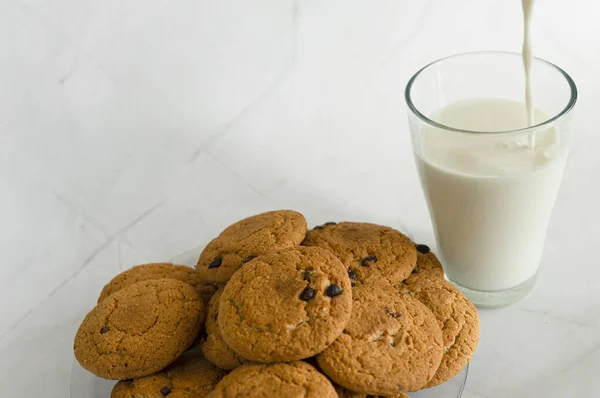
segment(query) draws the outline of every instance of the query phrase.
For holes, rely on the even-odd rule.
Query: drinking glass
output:
[[[481,131],[459,128],[465,124],[447,125],[438,120],[439,111],[449,105],[464,101],[496,99],[525,102],[525,78],[521,54],[504,52],[477,52],[456,55],[435,61],[419,70],[408,82],[405,92],[414,156],[431,217],[439,254],[447,278],[478,306],[491,307],[505,306],[519,301],[533,290],[541,260],[546,232],[572,141],[570,125],[577,97],[576,85],[567,73],[552,63],[534,57],[531,71],[534,106],[548,117],[538,116],[533,126],[521,125],[497,132],[492,129]],[[515,166],[515,158],[509,155],[521,150],[537,150],[545,160],[542,165],[521,168]],[[455,168],[438,160],[455,156],[455,152],[472,162],[464,167]],[[532,134],[536,137],[551,137],[546,146],[537,149],[525,146]],[[496,143],[506,146],[506,157],[502,148],[492,154],[495,158],[493,162],[484,162],[490,155],[487,150]],[[485,111],[460,115],[464,119],[485,119]]]

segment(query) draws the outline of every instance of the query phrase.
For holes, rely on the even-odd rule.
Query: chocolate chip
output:
[[[309,269],[305,269],[303,275],[303,279],[306,281],[310,281],[311,279],[312,271],[315,269],[311,268],[307,268]]]
[[[356,281],[358,278],[355,272],[351,270],[348,270],[348,275],[351,280]]]
[[[421,253],[424,254],[428,253],[430,252],[430,248],[427,245],[423,244],[419,244],[416,246],[416,250]]]
[[[394,313],[390,308],[386,306],[384,309],[385,309],[386,314],[387,314],[392,317],[396,319],[398,319],[402,317],[402,314],[400,313]]]
[[[413,269],[411,273],[414,274],[419,274],[419,270],[416,268],[414,269]]]
[[[343,293],[342,289],[339,285],[335,284],[332,284],[328,286],[325,292],[327,296],[332,297],[338,296],[339,295]]]
[[[300,299],[304,301],[308,301],[312,299],[314,297],[315,293],[314,289],[313,289],[310,287],[306,287],[302,292],[300,295]]]
[[[323,226],[319,225],[317,226],[316,226],[312,229],[318,230],[322,230],[323,228]]]
[[[160,392],[163,396],[167,396],[171,393],[171,389],[168,387],[163,387],[160,391]]]
[[[325,226],[334,225],[338,224],[335,222],[330,222],[332,221],[324,223]]]
[[[104,326],[100,331],[101,334],[103,334],[107,333],[110,329],[108,326]]]
[[[242,264],[244,264],[250,261],[256,257],[257,256],[250,256],[246,258],[245,257],[242,261]]]
[[[220,256],[215,258],[209,263],[208,267],[209,269],[216,268],[220,267],[222,263],[222,256],[221,258]]]
[[[377,257],[375,256],[366,256],[362,261],[362,266],[367,266],[371,265],[368,263],[372,263],[377,262]]]

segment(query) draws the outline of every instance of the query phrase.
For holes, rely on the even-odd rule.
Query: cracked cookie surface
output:
[[[324,249],[313,247],[298,247],[258,257],[243,266],[226,285],[220,300],[218,315],[218,323],[225,343],[241,356],[255,362],[269,362],[288,361],[307,358],[323,350],[339,336],[350,318],[352,307],[352,292],[349,278],[343,265],[334,255]]]
[[[300,361],[285,363],[241,365],[222,379],[208,398],[259,398],[274,397],[297,398],[338,398],[337,393],[328,379],[309,364]]]
[[[137,379],[119,381],[114,387],[111,394],[111,398],[163,398],[167,396],[175,398],[204,398],[210,393],[225,374],[223,370],[216,367],[196,353],[185,353],[177,361],[161,372],[152,375]]]
[[[434,316],[429,309],[415,298],[399,293],[397,288],[386,285],[377,286],[366,284],[353,289],[353,314],[344,331],[334,343],[316,357],[322,371],[338,384],[352,391],[376,395],[391,395],[407,391],[414,391],[423,387],[436,373],[442,357],[442,333]]]
[[[287,210],[281,210],[267,212],[246,218],[233,224],[222,231],[220,235],[207,244],[200,256],[196,268],[197,272],[201,275],[204,280],[216,283],[224,283],[246,262],[257,256],[287,248],[298,246],[306,236],[306,221],[303,215],[295,211]]]
[[[328,250],[335,254],[346,267],[353,284],[358,285],[365,283],[384,283],[396,285],[409,276],[416,263],[416,248],[409,238],[395,229],[375,224],[351,222],[343,222],[338,224],[328,223],[310,230],[302,244],[306,246],[317,246]]]
[[[109,296],[88,313],[79,328],[74,340],[74,354],[81,366],[97,376],[108,379],[127,379],[143,377],[159,371],[177,359],[194,341],[204,320],[205,312],[204,304],[194,288],[189,284],[173,279],[158,279],[139,282]]]
[[[416,298],[431,310],[437,320],[442,332],[444,353],[438,370],[433,378],[427,383],[426,388],[436,386],[450,379],[460,372],[467,364],[476,350],[480,335],[480,323],[477,309],[455,286],[443,279],[432,279],[425,274],[420,274],[409,277],[400,287],[400,291]]]
[[[150,263],[136,266],[122,272],[112,279],[102,290],[98,302],[100,302],[113,293],[136,283],[147,280],[167,278],[179,280],[187,283],[195,287],[198,293],[203,299],[206,304],[210,298],[216,292],[217,288],[215,284],[204,281],[200,275],[191,267],[183,265],[175,265],[171,263]]]
[[[206,339],[202,344],[202,351],[205,357],[212,363],[222,369],[231,370],[248,361],[245,358],[241,357],[228,346],[223,339],[218,324],[218,311],[220,299],[224,288],[220,288],[213,296],[209,302],[207,308],[207,315],[205,325],[206,335]]]

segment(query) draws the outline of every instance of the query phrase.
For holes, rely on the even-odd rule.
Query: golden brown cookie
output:
[[[205,312],[204,304],[193,287],[186,283],[173,279],[157,279],[143,281],[125,288],[109,296],[95,307],[85,318],[80,326],[75,338],[74,345],[75,356],[81,366],[97,376],[108,379],[126,379],[143,377],[161,370],[174,361],[193,343],[204,320]]]
[[[353,311],[351,319],[341,336],[330,346],[316,357],[322,371],[338,384],[350,390],[367,394],[382,395],[389,395],[421,389],[434,375],[437,370],[443,354],[442,341],[442,334],[435,317],[427,307],[409,295],[400,294],[396,288],[386,285],[364,284],[353,289]]]
[[[409,276],[416,264],[416,249],[410,239],[398,231],[391,228],[379,225],[366,223],[343,222],[338,224],[327,223],[308,232],[302,245],[322,247],[334,253],[346,266],[348,274],[354,285],[371,282],[377,284],[384,283],[396,285]]]
[[[216,292],[208,303],[207,312],[207,316],[205,326],[207,336],[205,341],[202,344],[202,351],[207,359],[215,365],[222,369],[231,370],[247,362],[247,359],[241,357],[228,346],[223,339],[218,324],[218,310],[223,287]]]
[[[439,368],[433,378],[427,383],[426,388],[433,387],[450,379],[460,372],[470,360],[476,349],[480,335],[480,323],[477,309],[456,287],[443,279],[432,280],[420,274],[406,280],[400,288],[401,292],[411,295],[428,307],[434,314],[442,331],[444,352]]]
[[[167,396],[175,398],[200,398],[205,397],[210,393],[225,374],[223,370],[216,367],[196,353],[185,353],[177,361],[161,372],[141,378],[119,381],[114,387],[111,394],[111,398],[163,398]]]
[[[350,318],[352,307],[352,292],[350,282],[344,266],[336,257],[326,250],[314,247],[298,247],[258,257],[243,266],[226,285],[220,300],[218,322],[224,341],[236,352],[243,357],[256,362],[269,362],[290,361],[310,357],[323,350],[339,336]]]
[[[297,212],[289,210],[280,210],[263,213],[241,220],[228,227],[216,238],[209,243],[200,255],[196,268],[203,280],[218,283],[224,283],[246,262],[257,256],[300,245],[306,234],[306,221],[303,215]]]
[[[295,361],[287,363],[242,365],[234,370],[222,379],[208,398],[264,398],[268,397],[295,398],[337,398],[337,393],[328,379],[313,367],[302,361]]]
[[[182,265],[175,265],[171,263],[150,263],[136,266],[119,274],[114,278],[103,288],[97,303],[99,303],[111,294],[135,283],[146,280],[167,278],[179,280],[190,284],[195,287],[198,293],[203,298],[205,305],[218,288],[215,284],[204,281],[194,268]]]

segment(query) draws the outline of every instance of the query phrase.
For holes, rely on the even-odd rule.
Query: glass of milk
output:
[[[525,297],[534,287],[542,256],[546,231],[561,181],[571,143],[570,120],[577,97],[576,85],[568,74],[550,62],[534,58],[531,67],[531,86],[534,97],[534,116],[532,125],[528,124],[527,110],[525,104],[525,80],[521,54],[500,52],[477,52],[452,56],[432,63],[419,70],[408,82],[405,93],[415,160],[432,221],[438,250],[447,278],[456,285],[477,305],[492,307],[509,305]]]

